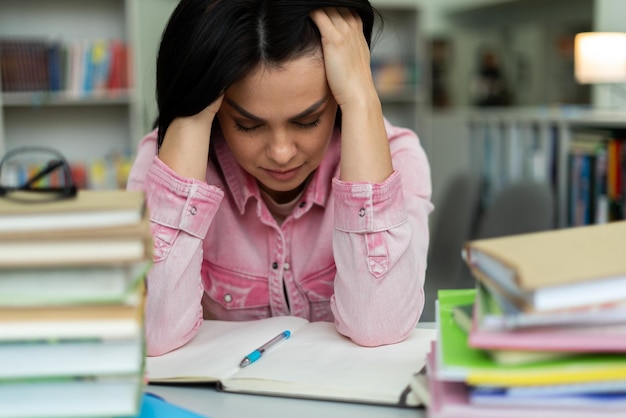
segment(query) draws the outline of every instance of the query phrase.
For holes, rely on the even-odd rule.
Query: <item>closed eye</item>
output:
[[[237,123],[235,125],[235,129],[241,132],[248,133],[254,132],[255,131],[259,129],[262,125],[262,124],[257,125],[250,127],[246,127]]]
[[[294,122],[296,125],[304,129],[311,129],[316,127],[320,125],[322,123],[321,122],[320,118],[317,118],[317,119],[311,122],[306,123]]]

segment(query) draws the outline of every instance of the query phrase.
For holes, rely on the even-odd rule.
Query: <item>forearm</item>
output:
[[[203,319],[201,303],[203,288],[200,280],[201,252],[198,248],[199,239],[183,233],[179,235],[167,258],[155,262],[147,278],[147,294],[145,310],[145,329],[147,352],[149,356],[161,355],[184,345],[193,338],[201,324]]]
[[[423,284],[423,273],[418,258],[410,253],[412,246],[408,244],[409,239],[406,228],[400,228],[396,231],[390,231],[373,238],[392,241],[391,245],[397,246],[397,250],[404,246],[404,254],[390,265],[384,275],[378,277],[360,260],[345,259],[337,264],[337,277],[335,283],[335,292],[332,305],[338,331],[352,339],[355,343],[365,346],[376,346],[395,343],[403,340],[418,322],[424,303]],[[336,246],[363,246],[362,241],[369,238],[355,234],[342,234],[346,236],[336,239]],[[368,262],[381,270],[384,269],[368,256]]]
[[[405,338],[418,321],[424,303],[423,286],[428,240],[427,218],[428,202],[416,198],[410,213],[405,209],[407,205],[400,187],[399,172],[380,185],[342,185],[345,192],[353,195],[337,198],[336,211],[348,215],[336,217],[336,229],[333,236],[333,248],[337,270],[332,307],[338,331],[347,336],[360,345],[374,346],[398,342]],[[359,213],[359,207],[364,207],[363,216],[351,217],[349,213]]]
[[[148,355],[160,355],[183,345],[193,337],[202,320],[201,300],[203,293],[203,287],[201,282],[202,244],[215,214],[223,197],[223,192],[217,188],[200,181],[180,177],[157,158],[155,158],[143,184],[151,214],[151,221],[154,243],[154,264],[148,275],[145,320]]]
[[[371,89],[365,89],[359,97],[348,104],[342,106],[341,180],[355,182],[382,182],[392,173],[393,169],[387,134],[385,128],[381,105],[375,90],[371,86]]]
[[[332,307],[338,330],[359,344],[366,345],[378,345],[391,343],[402,340],[413,327],[421,315],[424,304],[423,288],[429,242],[428,217],[433,208],[430,199],[431,195],[430,168],[424,151],[420,146],[419,140],[411,130],[386,125],[395,172],[381,183],[353,183],[334,180],[333,195],[335,199],[335,230],[333,238],[333,248],[337,270]]]
[[[210,139],[213,122],[224,97],[220,97],[195,115],[175,118],[167,128],[159,153],[160,160],[179,175],[191,179],[206,181],[206,173],[208,161]]]
[[[191,119],[179,119],[174,120],[166,132],[163,143],[159,151],[159,157],[163,163],[180,175],[184,177],[205,181],[208,157],[209,153],[210,133],[210,124],[208,127],[201,124],[194,124]]]

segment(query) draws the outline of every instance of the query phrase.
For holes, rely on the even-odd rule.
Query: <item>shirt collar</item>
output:
[[[240,213],[244,213],[249,199],[254,198],[260,202],[261,198],[260,190],[255,179],[238,164],[222,136],[212,137],[214,150],[227,186]],[[335,129],[326,153],[318,169],[314,172],[310,182],[302,198],[303,205],[297,207],[293,214],[297,217],[301,213],[306,210],[313,204],[325,207],[330,196],[332,177],[339,175],[340,135],[338,129]]]

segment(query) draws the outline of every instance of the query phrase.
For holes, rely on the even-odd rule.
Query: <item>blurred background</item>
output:
[[[611,221],[623,218],[624,178],[623,148],[626,98],[626,44],[599,39],[584,57],[577,45],[577,35],[584,33],[625,35],[626,2],[619,0],[373,0],[385,21],[372,49],[372,69],[387,119],[416,130],[431,162],[434,211],[431,217],[431,247],[426,292],[431,294],[439,288],[472,286],[472,281],[462,263],[461,248],[467,239]],[[0,154],[19,146],[46,145],[63,152],[72,164],[74,178],[82,188],[123,188],[137,143],[152,127],[156,114],[155,91],[155,61],[161,33],[177,1],[171,0],[1,0],[0,5]],[[27,168],[15,168],[3,177],[19,178]],[[603,70],[614,70],[609,78]]]

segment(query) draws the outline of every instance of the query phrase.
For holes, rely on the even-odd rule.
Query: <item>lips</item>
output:
[[[287,181],[291,180],[297,176],[300,171],[301,166],[288,170],[275,170],[265,169],[265,171],[269,177],[279,181]]]

